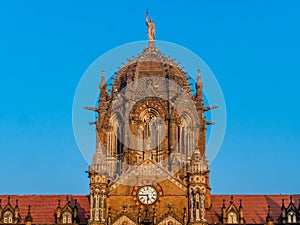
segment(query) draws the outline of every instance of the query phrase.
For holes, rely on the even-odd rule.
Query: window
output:
[[[237,224],[238,223],[237,218],[237,214],[233,212],[230,212],[228,215],[227,223],[230,224]]]
[[[72,215],[68,212],[67,212],[63,214],[63,222],[61,223],[66,224],[72,224]]]
[[[288,215],[288,223],[296,223],[296,214],[293,212],[289,212]]]
[[[11,212],[7,211],[9,212],[5,212],[4,215],[4,222],[5,224],[9,224],[13,222],[12,220],[12,216],[13,216]]]

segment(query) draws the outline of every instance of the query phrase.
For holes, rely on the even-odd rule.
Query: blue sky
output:
[[[204,59],[214,73],[220,84],[226,101],[228,121],[225,138],[219,154],[211,165],[211,184],[213,193],[299,193],[300,123],[299,89],[300,75],[299,62],[300,42],[300,1],[295,1],[162,1],[150,0],[128,1],[82,1],[77,0],[61,1],[1,1],[0,8],[1,33],[0,38],[0,119],[1,181],[0,192],[13,194],[32,193],[88,193],[88,178],[84,172],[88,166],[77,148],[72,129],[72,103],[77,84],[84,72],[93,61],[105,52],[122,44],[146,39],[146,28],[144,22],[145,10],[149,9],[150,16],[154,18],[157,30],[157,39],[176,43],[190,49]]]

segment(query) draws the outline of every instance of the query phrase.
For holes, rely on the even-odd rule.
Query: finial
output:
[[[234,198],[232,194],[230,198],[231,198],[230,204],[233,204],[233,200]]]
[[[18,200],[16,200],[16,204],[15,209],[18,209]]]
[[[199,68],[197,71],[198,75],[197,76],[197,85],[201,86],[202,88],[203,84],[201,78],[201,71]]]
[[[285,209],[284,200],[283,198],[282,201],[282,207],[280,208]]]
[[[294,196],[290,195],[290,203],[294,202],[293,201],[293,197]]]
[[[173,211],[172,210],[172,203],[171,205],[169,202],[168,207],[169,212]]]
[[[127,204],[124,204],[123,207],[123,213],[126,213],[127,211]]]
[[[2,208],[1,204],[2,200],[1,198],[0,200],[0,210]]]
[[[225,199],[223,199],[223,202],[222,209],[225,209],[226,208],[225,203]]]
[[[101,71],[101,80],[99,85],[99,89],[100,89],[104,87],[105,87],[106,82],[105,81],[105,71],[103,68]]]
[[[60,208],[60,200],[58,200],[58,203],[57,208]]]
[[[244,208],[242,206],[242,199],[240,199],[240,204],[239,209],[240,209]]]
[[[25,222],[32,222],[33,221],[30,211],[31,207],[32,206],[28,205],[28,212],[26,217],[25,218]]]
[[[74,200],[74,205],[77,206],[77,199]]]

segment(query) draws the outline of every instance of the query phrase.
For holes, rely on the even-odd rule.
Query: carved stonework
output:
[[[148,32],[149,43],[137,57],[130,58],[116,73],[110,86],[105,82],[104,72],[103,70],[100,85],[100,95],[97,107],[85,107],[98,113],[96,124],[96,152],[93,158],[93,162],[89,169],[90,183],[90,202],[91,208],[90,223],[117,224],[146,224],[174,225],[206,222],[206,209],[211,206],[208,164],[206,158],[206,120],[203,112],[212,109],[204,106],[202,91],[203,86],[199,70],[195,94],[193,94],[186,72],[170,57],[165,57],[155,45],[155,27],[153,21],[148,19],[148,14],[146,20]],[[141,196],[137,196],[139,192],[135,187],[140,187],[141,181],[151,181],[151,187],[143,189]],[[172,205],[172,213],[166,214],[169,205]],[[121,209],[126,203],[126,215]]]

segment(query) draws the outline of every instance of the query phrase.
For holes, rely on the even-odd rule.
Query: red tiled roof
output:
[[[247,224],[264,224],[266,221],[268,206],[270,204],[272,216],[274,217],[274,222],[279,224],[280,220],[282,201],[283,198],[285,201],[285,208],[290,204],[290,195],[235,195],[233,200],[236,207],[238,208],[240,204],[240,199],[242,199],[242,204],[244,212],[244,217]],[[230,200],[231,195],[212,195],[212,208],[206,212],[206,216],[207,220],[211,223],[218,223],[221,215],[221,208],[223,203],[223,199],[225,199],[225,204],[226,208],[230,205]],[[293,195],[293,201],[295,206],[298,207],[300,195]]]
[[[60,200],[61,209],[65,205],[67,197],[68,196],[71,206],[74,206],[74,200],[77,199],[78,215],[79,215],[80,223],[86,224],[89,217],[89,199],[87,195],[9,195],[10,197],[10,202],[13,208],[14,208],[16,204],[16,200],[18,200],[19,212],[22,219],[21,223],[23,223],[28,211],[28,205],[32,206],[31,207],[31,215],[33,219],[33,224],[51,224],[55,223],[55,212],[58,204],[58,200]],[[2,200],[2,208],[4,208],[7,203],[8,195],[0,195],[0,199]]]
[[[55,222],[55,211],[59,199],[61,203],[61,208],[65,205],[67,196],[68,196],[72,206],[74,206],[74,200],[77,199],[78,212],[81,224],[86,224],[89,217],[89,199],[87,195],[10,195],[10,203],[14,208],[16,200],[18,199],[19,212],[22,218],[22,222],[23,224],[28,210],[28,205],[31,205],[31,213],[33,220],[33,224],[50,224]],[[244,217],[247,224],[263,224],[265,223],[268,207],[270,205],[272,214],[276,223],[278,223],[280,219],[282,199],[285,199],[285,204],[286,208],[290,204],[290,199],[289,195],[234,195],[233,201],[237,208],[239,207],[239,201],[241,198],[244,211]],[[209,223],[220,223],[221,209],[223,203],[223,199],[225,199],[225,204],[227,208],[229,205],[231,195],[212,195],[212,207],[206,213],[206,217]],[[8,195],[0,195],[0,199],[2,199],[2,208],[4,208],[7,203]],[[293,201],[296,207],[298,207],[300,195],[293,195]]]

